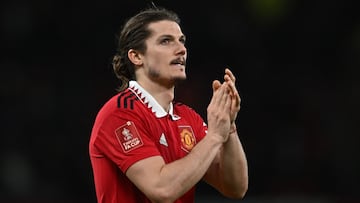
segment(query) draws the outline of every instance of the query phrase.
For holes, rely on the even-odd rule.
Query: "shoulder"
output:
[[[144,117],[148,117],[145,114],[149,112],[144,106],[141,100],[130,90],[127,89],[123,91],[116,94],[109,98],[105,104],[101,107],[96,116],[93,128],[96,133],[100,128],[107,134],[111,134],[115,130],[120,127],[124,125],[129,121],[135,123],[139,126],[143,125],[145,121]]]
[[[180,110],[191,111],[195,113],[197,112],[192,108],[189,106],[185,104],[180,102],[174,101],[173,104],[175,110]]]
[[[139,113],[144,112],[143,106],[144,106],[139,98],[131,91],[127,89],[114,95],[106,101],[104,105],[101,108],[98,113],[98,117],[103,117],[103,119],[121,116],[122,118],[131,117],[132,117],[139,114]]]
[[[174,113],[182,117],[200,117],[200,116],[196,110],[195,110],[191,107],[183,103],[179,102],[173,102],[174,109]]]
[[[114,95],[103,105],[102,109],[115,110],[133,110],[137,109],[135,107],[140,100],[136,95],[136,94],[128,89],[125,90]]]
[[[128,89],[124,90],[126,91],[121,92],[112,98],[113,100],[113,104],[116,104],[116,108],[121,109],[135,110],[135,104],[139,103],[140,99],[138,98],[136,94]]]

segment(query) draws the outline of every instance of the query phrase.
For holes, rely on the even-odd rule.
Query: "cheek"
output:
[[[153,67],[155,66],[155,67],[160,65],[164,65],[162,64],[166,63],[166,56],[162,55],[164,54],[158,53],[153,53],[153,54],[149,56],[149,65]]]

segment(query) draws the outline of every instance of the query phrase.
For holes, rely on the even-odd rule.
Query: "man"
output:
[[[174,102],[174,88],[177,81],[186,79],[185,67],[187,52],[185,45],[185,37],[180,28],[180,20],[176,14],[169,10],[157,8],[152,8],[141,12],[128,20],[120,33],[118,49],[113,61],[114,72],[121,81],[120,92],[114,96],[102,107],[97,116],[92,131],[89,147],[90,156],[93,170],[97,199],[101,203],[170,202],[185,203],[194,202],[195,185],[201,180],[206,181],[224,195],[231,198],[242,198],[247,190],[248,182],[247,161],[236,130],[235,120],[240,109],[240,98],[235,85],[235,77],[229,69],[225,70],[223,83],[217,80],[212,83],[213,93],[211,101],[207,108],[207,125],[203,120],[194,110],[183,104]]]

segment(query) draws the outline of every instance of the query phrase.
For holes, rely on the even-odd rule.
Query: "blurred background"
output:
[[[187,67],[188,80],[176,89],[176,99],[191,106],[206,119],[206,108],[211,98],[211,83],[213,79],[222,79],[224,68],[230,66],[237,78],[237,85],[242,98],[242,108],[237,121],[240,136],[247,155],[249,166],[249,190],[243,202],[251,203],[300,202],[359,203],[360,161],[360,106],[360,12],[354,1],[340,0],[319,0],[309,1],[293,0],[193,1],[158,1],[154,4],[176,11],[182,19],[182,28],[187,37],[188,58]],[[110,64],[116,45],[116,35],[126,18],[151,5],[150,1],[128,1],[6,0],[0,2],[0,51],[1,138],[0,145],[0,202],[62,202],[96,202],[88,149],[89,135],[97,112],[104,102],[113,95],[118,84]],[[197,202],[236,202],[222,198],[215,190],[203,183],[199,183]]]

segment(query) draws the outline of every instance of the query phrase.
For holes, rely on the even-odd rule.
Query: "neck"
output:
[[[165,85],[153,82],[154,81],[144,80],[140,80],[142,81],[137,81],[145,90],[149,92],[162,107],[167,112],[169,111],[170,103],[173,101],[174,97],[174,84],[169,85]]]

